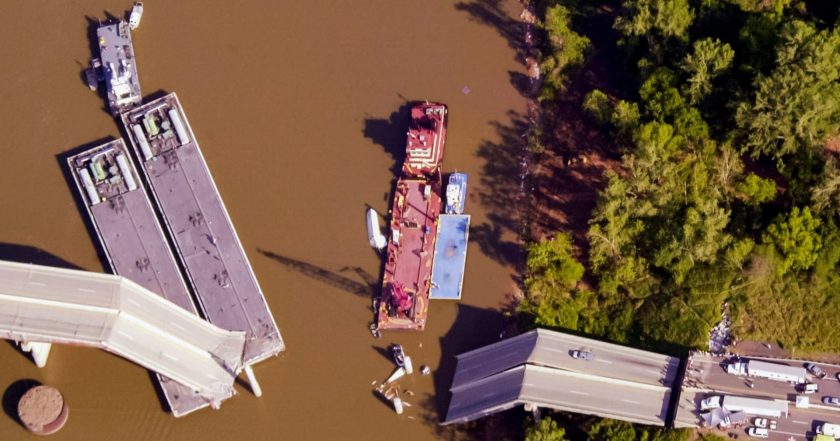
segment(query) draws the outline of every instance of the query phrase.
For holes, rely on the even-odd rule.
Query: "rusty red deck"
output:
[[[412,106],[406,145],[406,158],[394,194],[391,210],[390,235],[388,239],[387,254],[381,295],[377,304],[377,327],[381,330],[424,330],[428,310],[434,249],[437,236],[437,221],[442,205],[442,186],[440,170],[445,140],[447,110],[445,105],[434,103],[418,103]],[[411,297],[411,307],[406,310],[399,309],[397,296],[404,293]],[[395,294],[395,286],[402,287],[402,292]]]

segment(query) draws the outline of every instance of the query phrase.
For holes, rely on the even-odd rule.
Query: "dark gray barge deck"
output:
[[[150,199],[142,185],[136,167],[122,138],[92,148],[67,158],[68,165],[104,253],[113,273],[122,276],[163,297],[197,316],[197,310],[152,207]],[[188,388],[165,377],[157,376],[174,416],[181,416],[211,404]]]
[[[224,329],[247,332],[248,338],[245,347],[244,362],[247,366],[284,351],[284,343],[196,140],[176,95],[172,93],[122,114],[122,121],[151,192],[163,217],[165,225],[176,246],[176,253],[186,271],[188,280],[207,320]]]

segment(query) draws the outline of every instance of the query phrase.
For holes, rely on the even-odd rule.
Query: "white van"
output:
[[[816,432],[819,434],[823,434],[835,437],[835,438],[840,437],[840,424],[825,423],[816,427]]]

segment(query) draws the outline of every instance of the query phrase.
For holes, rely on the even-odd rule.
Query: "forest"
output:
[[[523,326],[557,329],[682,356],[690,349],[707,349],[710,329],[719,322],[724,308],[732,321],[732,334],[738,339],[772,343],[793,354],[835,352],[840,345],[840,329],[833,318],[840,309],[840,130],[840,70],[833,64],[840,59],[837,2],[782,0],[534,0],[539,32],[540,87],[533,97],[540,109],[539,125],[529,139],[533,160],[539,163],[568,136],[557,128],[569,113],[560,103],[573,100],[589,125],[609,141],[608,149],[615,165],[605,170],[587,225],[580,231],[551,230],[533,234],[525,249],[524,298],[517,307]],[[585,418],[560,426],[549,418],[527,426],[526,440],[566,440],[568,430],[577,431],[570,439],[609,440],[685,440],[687,432],[648,430],[620,422]],[[580,72],[602,72],[596,88]],[[592,65],[610,59],[607,69]]]

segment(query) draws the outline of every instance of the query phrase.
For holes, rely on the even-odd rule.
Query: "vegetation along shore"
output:
[[[682,356],[690,349],[708,350],[710,333],[725,308],[735,339],[766,343],[790,354],[820,354],[840,348],[840,330],[834,320],[840,305],[840,226],[840,91],[838,5],[832,2],[784,0],[628,0],[622,1],[534,0],[526,4],[525,57],[531,83],[523,89],[535,103],[528,136],[529,192],[524,294],[515,312],[523,328],[544,327],[578,333]],[[559,414],[525,425],[528,440],[600,439],[677,440],[696,436],[687,431],[648,430],[625,423]]]

